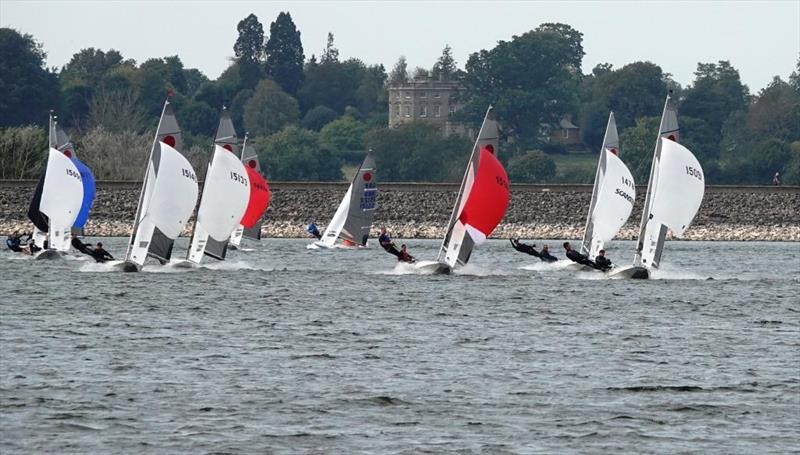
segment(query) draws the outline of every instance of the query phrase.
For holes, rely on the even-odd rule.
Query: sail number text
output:
[[[507,191],[509,188],[508,181],[500,176],[495,176],[496,178],[496,183],[501,186],[505,188]]]
[[[230,171],[230,177],[231,179],[240,183],[246,186],[248,183],[248,181],[246,177],[238,173],[232,171],[231,173]]]
[[[82,181],[82,178],[80,174],[76,172],[69,168],[66,168],[66,172],[68,176],[73,177],[80,181]]]
[[[687,174],[696,178],[701,181],[703,180],[702,172],[700,170],[690,166],[685,166],[685,169]]]
[[[373,210],[376,208],[377,194],[377,185],[373,182],[369,182],[365,184],[363,195],[360,198],[359,205],[359,209],[364,210]]]
[[[634,188],[634,184],[633,181],[623,176],[622,178],[621,176],[622,184],[630,188]]]
[[[197,180],[195,175],[193,171],[183,168],[182,169],[182,176],[183,176],[192,180],[196,182]]]

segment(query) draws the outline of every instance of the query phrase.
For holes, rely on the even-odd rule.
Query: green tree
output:
[[[0,28],[0,98],[0,127],[34,124],[47,125],[49,109],[58,108],[59,96],[59,89],[57,76],[45,68],[45,53],[40,45],[28,34],[23,35],[10,28]]]
[[[42,171],[48,146],[47,134],[43,128],[31,126],[23,127],[0,128],[0,154],[3,158],[0,162],[0,179],[28,179],[37,178]]]
[[[257,64],[263,61],[264,51],[264,33],[263,26],[259,21],[256,15],[252,13],[240,21],[237,26],[238,36],[233,48],[236,59],[239,63],[246,62]]]
[[[270,36],[265,47],[267,75],[281,86],[283,90],[292,95],[296,95],[303,82],[304,77],[303,70],[304,55],[300,35],[289,13],[281,12],[275,21],[270,24]]]
[[[746,117],[746,124],[748,129],[754,136],[762,138],[775,138],[788,141],[800,139],[800,91],[793,89],[791,85],[783,81],[779,77],[775,77],[767,87],[761,90],[755,101],[750,107]]]
[[[442,52],[442,54],[434,65],[431,72],[431,77],[436,80],[450,80],[455,74],[457,70],[456,63],[452,55],[452,50],[450,46],[446,45]]]
[[[303,118],[301,122],[303,128],[315,131],[319,131],[326,125],[336,119],[337,115],[335,111],[325,106],[316,106],[309,110]]]
[[[400,57],[394,66],[389,76],[389,84],[395,86],[408,84],[408,78],[409,80],[407,61],[405,56],[400,56]]]
[[[454,135],[444,137],[437,127],[425,123],[413,122],[393,128],[379,128],[368,132],[365,138],[365,145],[373,150],[378,167],[381,171],[381,179],[388,181],[406,181],[427,182],[458,181],[463,175],[465,165],[472,147],[471,141],[463,137]]]
[[[285,92],[273,81],[266,79],[259,83],[254,93],[247,102],[244,109],[244,123],[247,130],[252,134],[258,136],[265,136],[275,133],[288,125],[298,123],[300,114],[297,101]]]
[[[344,116],[329,123],[322,128],[320,132],[320,142],[335,151],[340,151],[363,150],[364,141],[364,137],[367,131],[366,125],[350,116]]]
[[[349,59],[343,62],[334,62],[315,64],[309,63],[306,67],[306,79],[297,96],[304,111],[319,105],[327,106],[342,115],[348,105],[358,108],[362,115],[367,115],[375,111],[383,111],[389,109],[385,101],[385,91],[383,85],[386,76],[381,66],[373,66],[369,67],[359,60],[355,59]]]
[[[626,164],[634,178],[634,181],[638,184],[646,185],[649,177],[652,158],[660,124],[660,117],[641,117],[636,120],[636,125],[625,129],[620,135],[620,142],[621,146],[620,157]]]
[[[551,181],[556,174],[556,165],[552,158],[549,157],[540,151],[531,151],[512,157],[509,161],[508,166],[509,178],[513,181],[519,183],[545,183]]]
[[[341,164],[331,151],[320,144],[318,133],[300,128],[292,125],[270,136],[257,138],[254,142],[256,150],[269,178],[274,180],[295,181],[309,180],[314,181],[333,181],[342,179]]]
[[[563,115],[574,111],[578,103],[579,64],[583,55],[575,46],[574,36],[565,33],[567,26],[555,28],[552,24],[544,24],[540,28],[512,38],[512,41],[500,41],[495,48],[474,53],[470,56],[466,66],[466,105],[461,115],[466,120],[476,124],[481,120],[488,105],[493,104],[506,132],[516,140],[525,144],[538,143],[541,139],[541,125],[555,124]]]
[[[66,86],[79,85],[84,85],[90,87],[96,87],[109,70],[119,65],[126,64],[134,67],[135,63],[131,60],[125,61],[120,53],[113,49],[106,52],[99,49],[91,48],[85,48],[74,54],[70,60],[63,68],[60,74],[62,84]]]
[[[339,53],[338,49],[334,45],[334,36],[332,32],[328,32],[326,46],[321,56],[320,61],[321,64],[335,63],[339,63]]]

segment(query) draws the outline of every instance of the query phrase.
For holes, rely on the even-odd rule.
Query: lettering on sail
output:
[[[364,210],[373,210],[376,208],[377,192],[377,188],[375,182],[366,182],[365,185],[363,194],[360,198],[359,205],[359,209]]]

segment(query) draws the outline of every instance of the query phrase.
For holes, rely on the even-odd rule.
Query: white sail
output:
[[[71,228],[81,209],[83,198],[83,184],[79,170],[71,159],[58,150],[50,148],[40,204],[40,211],[48,217],[49,227],[47,235],[50,248],[60,251],[68,251],[70,247],[71,235]]]
[[[705,185],[702,168],[695,156],[685,147],[667,138],[660,137],[660,155],[655,172],[656,180],[651,196],[650,215],[646,222],[642,242],[641,261],[646,267],[655,268],[659,266],[664,239],[668,229],[675,237],[681,237],[699,210],[704,194]]]
[[[353,189],[353,185],[352,182],[335,213],[328,225],[322,237],[319,242],[328,247],[333,247],[339,236],[343,227],[344,227],[350,207],[350,202]]]
[[[174,148],[160,141],[158,145],[160,151],[157,169],[158,173],[154,175],[152,167],[148,170],[147,183],[144,193],[142,211],[143,215],[137,229],[128,259],[140,266],[143,266],[155,227],[167,238],[173,240],[179,236],[193,212],[198,197],[198,186],[194,170],[188,160]]]
[[[636,195],[633,178],[629,170],[618,156],[610,148],[603,151],[602,174],[599,178],[596,196],[589,218],[587,226],[591,226],[591,233],[587,229],[588,238],[584,238],[583,246],[587,250],[582,252],[592,258],[596,257],[605,244],[613,239],[628,219],[632,211]]]
[[[191,261],[197,263],[201,262],[209,235],[213,239],[221,242],[226,240],[232,231],[239,223],[246,210],[250,194],[250,185],[245,168],[240,159],[231,152],[216,144],[214,153],[209,165],[206,177],[195,228],[187,258]]]

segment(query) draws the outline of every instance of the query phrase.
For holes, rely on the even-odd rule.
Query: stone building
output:
[[[463,126],[450,120],[450,115],[462,107],[455,102],[454,97],[463,88],[458,81],[440,81],[425,77],[426,78],[417,78],[403,85],[392,86],[388,87],[389,117],[389,126],[394,127],[401,124],[416,121],[423,121],[440,127],[445,134],[465,132]]]

